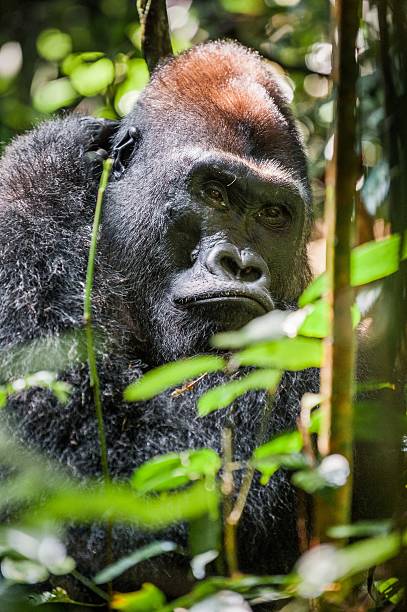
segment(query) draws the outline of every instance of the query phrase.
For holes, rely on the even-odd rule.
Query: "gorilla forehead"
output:
[[[204,148],[215,147],[237,155],[259,159],[274,159],[287,164],[291,170],[297,168],[299,175],[304,173],[305,159],[292,116],[279,84],[279,75],[260,56],[235,43],[216,42],[203,44],[163,63],[154,73],[150,83],[141,95],[134,109],[124,120],[118,135],[118,142],[132,125],[138,127],[144,139],[148,139],[150,152],[155,143],[160,143],[155,152],[158,156],[166,148],[185,146],[191,142]]]

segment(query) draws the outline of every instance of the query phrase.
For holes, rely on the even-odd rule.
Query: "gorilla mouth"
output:
[[[265,313],[273,309],[274,306],[272,300],[268,296],[256,293],[235,291],[229,290],[230,291],[208,292],[177,298],[174,300],[177,305],[185,306],[189,306],[230,302],[239,302],[243,304],[245,303],[255,307]]]

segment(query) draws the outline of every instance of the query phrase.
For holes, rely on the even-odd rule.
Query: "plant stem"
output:
[[[351,311],[354,296],[350,281],[350,262],[353,233],[352,217],[354,210],[354,199],[357,174],[357,159],[355,147],[356,135],[356,98],[357,64],[355,59],[356,39],[359,23],[360,0],[336,0],[338,39],[336,80],[337,84],[336,123],[332,185],[328,187],[327,206],[327,218],[329,222],[328,272],[332,280],[332,289],[329,293],[328,300],[330,304],[332,327],[331,341],[326,344],[325,378],[322,393],[327,398],[323,403],[323,428],[319,442],[320,454],[340,453],[352,464],[352,453],[353,411],[352,407],[354,368],[354,341]],[[351,502],[351,478],[347,484],[333,492],[328,504],[321,501],[317,510],[317,536],[324,539],[328,526],[348,522]]]
[[[75,578],[90,590],[97,594],[102,600],[109,601],[109,596],[92,581],[82,574],[76,570],[73,570],[71,573],[74,578]]]
[[[232,432],[231,428],[227,427],[223,430],[222,441],[222,445],[224,465],[223,466],[222,486],[223,502],[224,526],[224,545],[227,568],[231,577],[238,575],[237,545],[236,536],[236,525],[230,521],[230,517],[233,507],[234,480],[233,475],[233,470],[231,469],[233,457],[232,442]]]
[[[107,456],[107,449],[103,417],[103,412],[100,386],[100,382],[97,370],[96,355],[94,343],[94,337],[92,321],[92,294],[94,278],[94,270],[98,236],[101,218],[102,206],[105,191],[113,164],[113,159],[106,159],[103,164],[103,170],[100,181],[97,195],[97,199],[92,230],[86,277],[84,304],[84,316],[90,383],[92,389],[98,428],[98,434],[101,459],[102,472],[105,484],[109,483],[110,479]]]

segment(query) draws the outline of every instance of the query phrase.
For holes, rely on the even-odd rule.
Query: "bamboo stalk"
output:
[[[334,156],[327,193],[326,212],[329,230],[327,257],[327,266],[332,285],[328,298],[331,316],[331,334],[326,343],[325,362],[322,377],[322,393],[326,399],[323,403],[323,428],[319,441],[319,450],[322,455],[337,453],[343,455],[352,465],[353,425],[353,412],[352,408],[354,367],[354,339],[351,311],[354,296],[350,281],[350,261],[353,233],[352,221],[357,174],[356,135],[356,83],[358,74],[355,54],[360,4],[360,0],[336,0],[336,21],[338,28],[338,42],[335,74],[337,90]],[[316,532],[318,539],[324,539],[328,527],[349,521],[352,487],[350,478],[345,486],[333,491],[328,501],[318,500],[317,509]]]

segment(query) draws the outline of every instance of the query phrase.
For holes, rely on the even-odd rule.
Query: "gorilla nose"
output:
[[[220,243],[210,250],[206,257],[205,266],[212,274],[226,280],[244,283],[251,283],[259,287],[269,288],[270,283],[270,274],[266,263],[262,257],[247,249],[240,250],[234,245],[227,243]]]

